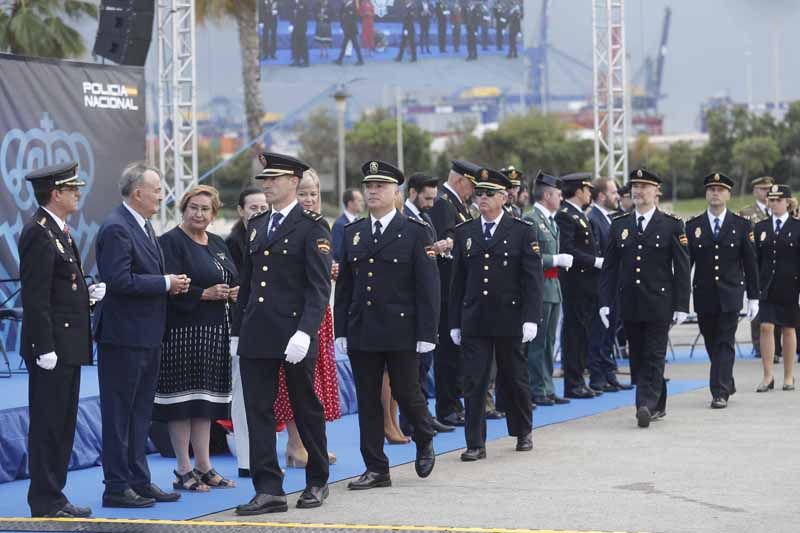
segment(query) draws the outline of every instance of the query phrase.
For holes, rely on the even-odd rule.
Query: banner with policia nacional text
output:
[[[140,67],[110,66],[0,54],[0,279],[19,278],[19,261],[17,243],[23,226],[38,208],[31,187],[24,177],[31,171],[46,166],[72,160],[78,162],[80,177],[87,185],[83,187],[79,211],[67,221],[80,252],[86,274],[95,274],[94,241],[102,220],[119,201],[118,180],[126,163],[145,158],[145,119],[144,69]],[[6,342],[7,349],[17,351],[19,343],[16,324],[0,323],[0,339]],[[0,283],[0,304],[19,287],[18,283]],[[4,306],[22,306],[18,295]]]

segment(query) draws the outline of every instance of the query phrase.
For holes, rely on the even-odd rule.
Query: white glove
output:
[[[103,299],[106,293],[106,285],[103,281],[102,283],[93,284],[88,287],[89,298],[94,300],[99,301]]]
[[[747,319],[751,321],[755,319],[758,314],[759,310],[759,300],[749,300],[748,303]]]
[[[436,344],[423,341],[417,341],[416,348],[416,353],[427,353],[435,349]]]
[[[346,337],[339,337],[334,340],[334,343],[336,351],[344,354],[348,354],[348,345]]]
[[[456,346],[460,346],[461,344],[461,329],[451,329],[450,332],[450,336],[453,342]]]
[[[55,352],[46,353],[38,356],[36,360],[36,364],[40,367],[45,370],[50,370],[54,369],[57,363],[58,358]]]
[[[290,363],[295,364],[299,363],[306,357],[310,344],[310,338],[308,334],[298,330],[290,339],[285,350],[286,358],[285,360]]]
[[[606,329],[608,329],[610,325],[608,315],[609,317],[610,312],[610,308],[606,306],[599,308],[599,313],[601,321],[603,325]]]
[[[554,265],[558,267],[562,267],[568,270],[573,266],[573,262],[574,258],[571,254],[558,254],[554,256]]]
[[[688,317],[688,313],[679,311],[675,311],[673,315],[673,320],[675,323],[675,325],[679,325],[686,321],[687,317]]]
[[[230,337],[229,344],[230,347],[229,350],[231,357],[237,356],[238,354],[239,337],[237,336],[233,336],[235,337]]]
[[[602,257],[598,257],[595,259],[594,266],[594,267],[601,270],[604,262],[604,258]]]
[[[522,324],[522,342],[526,343],[530,342],[535,339],[538,331],[538,324],[529,322],[527,322]]]

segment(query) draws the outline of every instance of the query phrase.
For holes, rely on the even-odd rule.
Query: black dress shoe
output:
[[[247,504],[243,504],[236,507],[235,511],[236,515],[245,516],[288,511],[288,506],[286,496],[279,496],[267,494],[256,494]]]
[[[591,390],[596,393],[605,393],[603,392],[613,393],[618,392],[619,389],[614,385],[610,383],[605,383],[600,385],[590,385]]]
[[[495,410],[494,410],[487,412],[485,415],[486,419],[494,420],[501,419],[505,418],[505,413],[501,411]]]
[[[635,387],[631,384],[623,384],[617,381],[618,382],[613,382],[610,384],[614,386],[619,390],[631,390]]]
[[[455,427],[450,425],[444,424],[440,422],[436,418],[432,419],[432,428],[439,433],[447,433],[455,431]]]
[[[251,477],[250,470],[248,469],[243,468],[239,468],[238,471],[238,477],[243,477],[247,478]]]
[[[415,463],[415,471],[420,478],[424,478],[428,477],[434,468],[435,460],[435,452],[433,446],[432,441],[429,441],[424,444],[417,444],[417,449]]]
[[[329,494],[329,489],[327,484],[320,487],[307,487],[301,495],[296,504],[297,508],[313,508],[321,506]]]
[[[727,407],[727,402],[724,398],[718,397],[720,398],[714,398],[711,403],[710,405],[712,409],[723,409]]]
[[[548,397],[540,396],[535,396],[534,395],[533,400],[534,405],[545,406],[551,406],[555,405],[555,401],[552,399]]]
[[[570,404],[570,400],[567,399],[553,394],[547,397],[552,400],[553,400],[556,405]]]
[[[637,424],[640,427],[645,428],[649,427],[651,420],[651,415],[650,410],[646,406],[638,407],[636,414]]]
[[[439,421],[443,422],[442,423],[450,426],[461,427],[465,425],[464,415],[459,413],[455,413],[448,415]]]
[[[160,503],[176,502],[180,499],[181,495],[175,492],[165,492],[156,485],[152,483],[151,484],[136,487],[132,487],[133,491],[140,496],[146,498],[151,498]]]
[[[532,450],[533,446],[532,437],[532,431],[523,436],[517,437],[516,451],[528,451]]]
[[[586,387],[579,387],[565,392],[565,397],[569,398],[582,399],[590,399],[595,397],[596,393]]]
[[[90,508],[86,507],[79,507],[67,502],[61,509],[44,515],[45,518],[86,518],[91,516],[92,512]]]
[[[485,448],[469,448],[464,452],[460,456],[461,461],[469,462],[487,458],[486,457],[486,452]]]
[[[152,507],[157,501],[153,498],[142,497],[131,489],[127,489],[122,493],[109,492],[105,492],[102,497],[102,506],[114,508],[141,508]]]
[[[348,483],[347,488],[351,490],[364,490],[382,487],[390,487],[392,483],[389,473],[383,474],[367,471],[360,476],[358,480],[352,481]]]

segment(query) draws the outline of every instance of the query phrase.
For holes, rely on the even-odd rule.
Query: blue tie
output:
[[[485,240],[489,241],[492,237],[491,231],[492,227],[496,224],[493,222],[487,222],[483,225],[485,226],[484,235]]]
[[[718,238],[720,230],[720,223],[719,218],[715,218],[714,221],[713,236],[715,241],[719,239]]]
[[[782,223],[781,219],[776,219],[775,222],[775,232],[776,234],[780,232]]]
[[[271,224],[270,228],[268,232],[268,237],[270,239],[279,226],[283,217],[282,213],[276,211],[272,216],[271,220]]]

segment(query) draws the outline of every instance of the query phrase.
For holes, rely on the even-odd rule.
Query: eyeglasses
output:
[[[494,197],[495,195],[498,191],[491,189],[486,189],[479,188],[475,189],[474,194],[477,197],[484,196],[484,195],[488,197]]]

